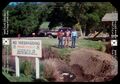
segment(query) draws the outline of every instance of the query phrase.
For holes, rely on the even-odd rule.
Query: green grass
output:
[[[52,38],[44,37],[46,38],[41,38],[42,42],[42,46],[44,47],[57,46],[57,42],[58,42],[57,38],[55,39],[56,38]]]
[[[11,82],[32,82],[33,78],[32,80],[31,75],[29,76],[25,76],[24,74],[20,74],[20,77],[16,77],[15,74],[12,76],[9,74],[5,72],[2,72],[3,75]]]
[[[97,41],[95,41],[82,39],[80,40],[78,40],[77,44],[79,48],[91,48],[101,51],[105,51],[105,47],[103,42]]]
[[[102,46],[103,47],[104,46],[103,42],[97,41],[88,40],[82,39],[78,39],[76,44],[78,48],[82,48],[85,47],[98,49]],[[41,38],[43,47],[50,46],[57,46],[58,42],[58,40],[53,38]],[[65,50],[67,50],[66,48]],[[63,48],[63,50],[64,50],[64,49]]]
[[[101,47],[105,47],[104,46],[103,42],[95,41],[82,39],[78,39],[76,44],[78,48],[84,48],[82,47],[89,48],[94,48],[99,50]],[[46,47],[57,46],[58,42],[58,39],[57,38],[53,38],[45,37],[43,38],[41,37],[36,38],[42,40],[42,47]],[[9,45],[9,49],[10,51],[10,47]],[[67,50],[66,48],[65,50]],[[71,44],[70,43],[70,45],[71,45]],[[64,49],[63,48],[63,50],[64,50]]]
[[[78,39],[76,44],[78,48],[91,48],[101,51],[105,51],[105,47],[103,42],[99,41],[95,41],[82,39]],[[58,42],[58,40],[53,38],[42,38],[41,41],[42,39],[42,43],[43,47],[46,47],[57,46]],[[68,51],[70,51],[74,49],[66,48],[68,49],[64,48],[63,49],[59,49],[61,54],[63,54],[67,52]],[[70,45],[71,45],[71,44],[70,43]]]

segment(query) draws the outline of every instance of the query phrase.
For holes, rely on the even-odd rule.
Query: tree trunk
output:
[[[93,38],[93,39],[97,37],[103,30],[103,29],[99,31]]]
[[[83,38],[85,36],[86,32],[86,25],[84,25],[82,30],[83,34]]]
[[[78,23],[80,27],[80,37],[83,37],[83,33],[80,23],[79,19],[78,22]]]
[[[83,37],[83,33],[81,28],[80,32],[80,36]]]

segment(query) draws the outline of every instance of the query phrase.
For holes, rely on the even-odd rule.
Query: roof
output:
[[[106,13],[102,19],[102,21],[118,21],[118,13]]]

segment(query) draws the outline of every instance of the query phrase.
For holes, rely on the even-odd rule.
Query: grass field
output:
[[[76,47],[79,48],[91,48],[96,49],[100,51],[104,51],[105,49],[104,43],[100,41],[96,41],[81,39],[77,39]],[[45,37],[47,38],[41,38],[43,47],[47,47],[50,46],[48,47],[55,46],[57,47],[58,41],[58,40],[53,38],[49,38]],[[69,45],[71,46],[71,41]],[[72,49],[67,48],[70,50]],[[65,50],[67,50],[66,48]]]
[[[87,47],[88,48],[92,48],[99,49],[101,46],[104,47],[104,43],[100,41],[96,41],[81,39],[77,39],[77,43],[76,44],[77,48]],[[37,39],[42,41],[42,47],[47,47],[56,46],[57,48],[58,41],[57,37],[55,40],[55,38],[43,37],[37,37],[33,38],[29,37],[25,39],[34,39],[32,40]],[[71,41],[69,45],[71,46]]]

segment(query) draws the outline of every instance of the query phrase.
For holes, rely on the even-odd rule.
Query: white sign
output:
[[[5,45],[10,45],[10,39],[7,38],[3,38],[2,40],[2,44]]]
[[[20,56],[33,57],[42,57],[42,53],[41,40],[37,40],[31,39],[33,40],[27,39],[12,39],[11,41],[12,47],[11,45],[12,49],[12,55],[15,56]]]
[[[42,57],[42,48],[41,43],[42,45],[41,40],[31,39],[11,39],[12,54],[14,57],[15,55],[15,63],[16,69],[15,67],[16,71],[16,76],[19,77],[20,75],[19,59],[18,55],[19,56],[34,57],[35,57],[35,61],[36,67],[35,65],[36,69],[36,79],[39,79],[40,77],[40,73],[39,73],[40,71],[39,67],[40,69],[39,64],[39,57]]]

